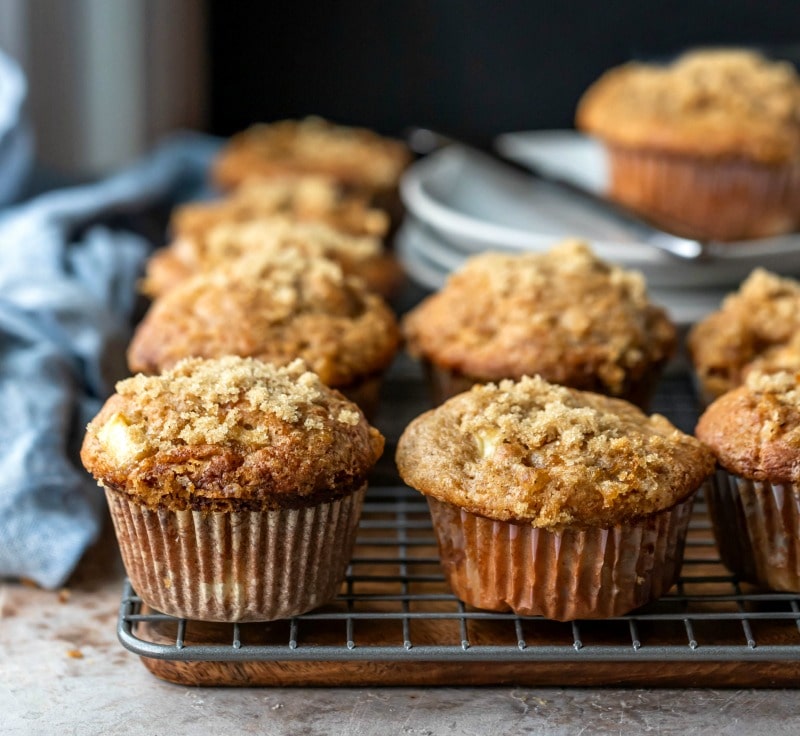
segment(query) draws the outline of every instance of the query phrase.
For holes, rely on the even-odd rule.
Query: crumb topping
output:
[[[224,280],[229,275],[258,282],[265,282],[276,291],[276,301],[284,303],[289,302],[294,306],[305,307],[315,303],[317,290],[329,285],[339,288],[349,281],[358,285],[358,281],[347,276],[340,265],[332,260],[307,253],[300,249],[286,248],[273,251],[256,251],[223,264],[222,268],[206,275],[212,280],[220,277]]]
[[[197,244],[198,260],[205,260],[210,268],[222,262],[250,253],[292,248],[311,255],[318,255],[335,258],[339,253],[357,261],[369,258],[382,252],[382,244],[376,237],[352,236],[337,230],[322,222],[298,222],[286,217],[276,217],[252,222],[238,223],[222,223],[209,230],[205,243]]]
[[[680,432],[661,415],[647,416],[628,402],[550,384],[539,376],[478,386],[414,420],[401,437],[396,454],[402,479],[423,493],[489,518],[529,522],[535,526],[557,529],[567,526],[606,526],[666,509],[690,495],[713,470],[713,457],[697,440]]]
[[[369,426],[358,408],[338,393],[327,388],[299,359],[283,367],[248,358],[229,356],[218,360],[188,359],[158,376],[138,375],[117,383],[116,391],[88,427],[81,455],[85,465],[103,484],[140,496],[145,503],[190,503],[195,496],[210,499],[244,499],[270,505],[276,496],[305,497],[349,489],[362,484],[368,471],[382,452],[383,438]]]
[[[383,137],[367,129],[337,125],[317,117],[309,117],[301,120],[286,120],[273,123],[256,125],[233,137],[220,156],[219,165],[236,163],[252,175],[282,172],[310,172],[327,174],[345,183],[379,189],[388,189],[395,186],[409,159],[407,148],[401,142]]]
[[[766,374],[772,374],[787,371],[791,373],[800,373],[800,332],[793,336],[787,344],[774,346],[766,349],[743,367],[742,374],[745,378],[754,372]]]
[[[715,452],[721,465],[731,472],[747,478],[774,483],[787,482],[800,483],[800,372],[762,373],[754,370],[748,374],[743,385],[726,393],[709,406],[699,420],[696,435]]]
[[[740,384],[751,363],[758,359],[760,371],[769,370],[768,365],[793,368],[792,356],[800,342],[800,287],[800,281],[778,276],[758,267],[742,284],[738,292],[727,296],[719,310],[709,315],[692,329],[688,338],[688,347],[698,376],[708,394],[718,396]]]
[[[578,126],[619,144],[680,150],[698,143],[693,153],[703,155],[738,154],[766,162],[796,157],[800,152],[800,77],[791,62],[771,61],[754,52],[738,49],[701,49],[684,55],[666,67],[633,62],[610,70],[587,91],[579,105],[577,120]]]
[[[337,416],[337,420],[343,424],[347,424],[354,425],[358,423],[360,419],[360,415],[356,412],[351,410],[343,409]]]
[[[321,398],[323,384],[315,374],[307,370],[303,361],[297,360],[285,367],[229,356],[216,361],[205,361],[197,358],[183,360],[172,369],[159,376],[138,375],[119,382],[116,386],[117,393],[124,397],[136,397],[138,405],[136,412],[125,416],[128,425],[140,426],[148,413],[147,407],[164,402],[170,396],[180,396],[180,404],[164,413],[147,417],[149,434],[157,439],[159,448],[179,441],[189,444],[220,443],[245,440],[254,443],[267,443],[270,435],[251,421],[256,413],[269,413],[289,424],[303,423],[306,428],[319,428],[318,418],[304,416],[303,410]]]
[[[172,231],[174,236],[202,239],[209,229],[222,222],[248,222],[283,215],[302,221],[320,221],[339,231],[349,234],[382,238],[388,230],[388,215],[381,210],[371,207],[365,197],[345,192],[332,178],[318,175],[289,175],[248,181],[224,199],[187,204],[177,209],[172,218]]]
[[[514,255],[490,252],[469,259],[460,270],[451,276],[442,291],[432,296],[407,315],[403,327],[411,353],[428,358],[437,365],[488,381],[537,373],[550,380],[587,389],[586,381],[599,379],[607,393],[623,394],[628,380],[671,356],[675,345],[675,330],[662,310],[649,303],[642,275],[602,262],[583,241],[565,241],[545,253]]]
[[[141,286],[143,292],[151,296],[160,296],[178,283],[195,274],[215,272],[236,260],[259,256],[271,258],[290,251],[301,257],[325,258],[337,262],[348,274],[357,275],[371,263],[383,255],[384,249],[380,240],[371,236],[354,236],[340,231],[323,222],[299,222],[285,216],[276,215],[255,220],[240,222],[220,222],[209,229],[202,238],[180,237],[149,260],[145,278]]]
[[[136,330],[128,351],[129,366],[133,372],[158,373],[188,356],[219,357],[226,355],[248,356],[284,364],[301,357],[326,385],[345,386],[384,370],[395,356],[399,343],[399,329],[393,313],[381,298],[369,292],[361,281],[346,276],[337,264],[326,259],[309,257],[294,249],[284,249],[274,253],[260,252],[236,260],[212,273],[195,276],[172,289],[154,303]]]
[[[747,376],[745,383],[746,388],[756,394],[772,394],[779,402],[795,406],[800,406],[800,387],[797,383],[800,379],[794,372],[786,372],[764,373],[754,371]]]

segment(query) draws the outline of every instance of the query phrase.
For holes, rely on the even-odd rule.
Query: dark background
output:
[[[577,97],[604,69],[632,58],[659,59],[698,44],[745,44],[766,47],[779,55],[800,58],[800,0],[674,0],[670,2],[579,0],[555,2],[512,0],[409,0],[314,2],[299,0],[285,2],[209,0],[210,132],[226,136],[255,122],[318,114],[340,123],[365,125],[394,136],[410,125],[428,125],[482,144],[498,133],[513,130],[571,127]]]

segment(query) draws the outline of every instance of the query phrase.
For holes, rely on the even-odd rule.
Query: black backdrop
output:
[[[366,0],[258,2],[254,0],[209,0],[210,131],[225,136],[254,122],[317,113],[342,123],[367,125],[387,134],[397,134],[410,124],[431,125],[482,144],[499,131],[570,127],[577,97],[602,70],[631,58],[662,58],[697,44],[753,44],[797,58],[800,51],[800,0],[673,0],[669,1],[535,0]]]

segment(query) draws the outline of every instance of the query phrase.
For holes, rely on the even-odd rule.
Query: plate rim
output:
[[[433,232],[427,232],[415,218],[406,218],[397,233],[395,243],[396,250],[404,268],[413,279],[429,290],[436,291],[442,288],[452,270],[445,270],[444,263],[426,257],[424,252],[430,244],[425,240],[436,237]],[[677,326],[685,328],[695,323],[719,306],[728,292],[727,288],[722,285],[709,289],[709,303],[686,308],[679,297],[697,298],[701,291],[697,289],[678,289],[648,288],[648,298],[654,303],[666,309],[672,320]]]

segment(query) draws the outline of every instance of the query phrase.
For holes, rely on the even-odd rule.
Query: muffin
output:
[[[251,359],[229,357],[219,360],[190,359],[157,377],[136,376],[116,384],[118,389],[88,426],[81,452],[83,464],[105,490],[126,570],[137,593],[147,605],[171,615],[206,621],[265,621],[297,615],[331,600],[341,584],[351,554],[369,472],[382,452],[384,440],[354,405],[324,385],[298,361],[280,368]]]
[[[676,349],[676,331],[663,310],[648,302],[643,276],[603,262],[581,241],[565,241],[545,253],[510,254],[486,253],[469,259],[447,282],[442,290],[420,304],[405,317],[403,328],[409,352],[422,360],[430,379],[436,403],[477,383],[538,374],[555,383],[626,399],[645,407],[663,368]]]
[[[155,301],[136,329],[127,353],[130,371],[153,374],[165,371],[185,357],[216,358],[232,354],[285,365],[300,357],[329,386],[341,390],[371,416],[377,405],[382,376],[398,350],[400,337],[395,315],[380,297],[370,292],[359,279],[346,276],[338,265],[326,259],[307,257],[291,249],[272,254],[260,254],[239,260],[225,268],[186,280]]]
[[[365,195],[375,204],[394,216],[398,213],[399,201],[397,189],[400,176],[410,162],[410,153],[402,142],[381,136],[367,129],[337,125],[318,117],[308,117],[301,120],[285,120],[267,124],[256,125],[234,136],[222,150],[213,166],[212,175],[215,182],[223,189],[234,189],[250,178],[266,178],[291,174],[321,174],[332,178],[349,191]]]
[[[765,374],[773,374],[783,372],[800,373],[800,331],[786,344],[769,348],[760,353],[758,357],[746,364],[742,371],[743,381],[751,372],[757,372]]]
[[[387,213],[370,206],[365,197],[346,192],[330,177],[309,174],[278,176],[268,179],[255,179],[247,181],[228,196],[216,200],[193,202],[176,208],[171,219],[171,231],[175,238],[187,237],[191,239],[202,240],[211,228],[220,223],[249,222],[280,214],[302,221],[322,221],[338,231],[357,236],[385,237],[389,225]]]
[[[715,536],[723,563],[741,579],[774,590],[800,592],[800,374],[795,372],[765,374],[754,371],[748,375],[744,384],[720,397],[708,407],[699,420],[695,434],[714,452],[719,464],[712,491],[706,493]]]
[[[168,246],[156,252],[147,264],[145,276],[140,285],[141,291],[151,298],[157,298],[193,274],[215,271],[235,260],[254,253],[272,253],[287,249],[300,250],[304,255],[330,258],[340,264],[347,273],[360,276],[372,291],[388,297],[395,293],[402,282],[403,274],[397,262],[384,248],[380,237],[365,234],[357,235],[344,232],[323,221],[299,221],[285,215],[264,216],[245,220],[222,221],[204,230],[194,218],[187,227],[186,218],[177,220],[176,239]]]
[[[783,363],[791,369],[791,343],[800,341],[800,282],[773,274],[763,269],[756,269],[743,283],[738,292],[727,296],[720,309],[709,315],[693,327],[688,336],[688,350],[698,384],[698,393],[703,404],[708,404],[716,398],[739,385],[745,372],[754,361],[760,361],[763,370],[770,363]]]
[[[704,49],[685,54],[667,66],[631,62],[608,71],[584,93],[578,106],[575,126],[599,138],[608,150],[610,169],[609,197],[637,210],[667,229],[696,238],[728,241],[766,237],[791,232],[800,224],[800,78],[791,63],[770,61],[754,52],[738,49]]]
[[[427,496],[438,540],[442,564],[451,587],[458,598],[478,608],[564,620],[619,616],[664,594],[678,578],[693,496],[715,468],[712,455],[699,441],[680,432],[661,416],[648,417],[628,402],[550,384],[539,376],[476,386],[415,419],[402,434],[397,449],[397,465],[404,481]]]

